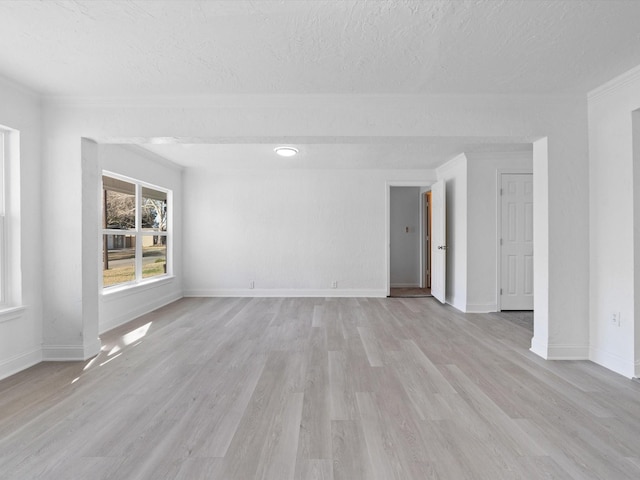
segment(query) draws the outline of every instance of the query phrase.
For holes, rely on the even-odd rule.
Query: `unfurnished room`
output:
[[[223,480],[599,479],[640,479],[640,20],[639,0],[58,0],[0,0],[0,480],[204,479]]]

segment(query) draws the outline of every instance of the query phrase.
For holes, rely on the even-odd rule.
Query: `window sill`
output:
[[[14,320],[20,318],[23,314],[25,310],[25,306],[19,306],[17,307],[8,307],[4,308],[0,307],[0,323],[2,323]]]
[[[167,275],[156,279],[150,279],[139,283],[103,288],[102,295],[103,300],[107,301],[123,297],[140,293],[167,284],[172,283],[175,278],[175,275]]]

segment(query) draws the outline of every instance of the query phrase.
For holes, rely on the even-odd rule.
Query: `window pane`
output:
[[[142,229],[148,231],[167,231],[167,193],[144,187],[142,189],[142,208],[141,215]]]
[[[135,185],[131,183],[105,176],[103,176],[103,187],[104,191],[103,200],[103,206],[104,228],[115,229],[125,229],[127,230],[135,228]]]
[[[142,277],[147,278],[166,274],[167,272],[166,262],[167,242],[167,236],[149,235],[144,235],[142,247],[143,254],[142,265]]]
[[[106,287],[135,280],[135,236],[131,235],[103,235],[103,286]]]

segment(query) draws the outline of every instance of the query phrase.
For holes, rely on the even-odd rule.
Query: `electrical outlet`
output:
[[[255,287],[255,283],[254,281],[250,281],[250,289],[254,289]]]
[[[613,312],[611,316],[611,323],[614,325],[619,327],[621,323],[620,320],[620,313],[618,312]]]
[[[332,287],[333,289],[337,288],[338,281],[337,283],[337,281],[333,281],[332,283]]]

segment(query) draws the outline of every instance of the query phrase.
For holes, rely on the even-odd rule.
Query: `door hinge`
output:
[[[503,240],[504,239],[500,238],[500,243],[501,247],[503,244]]]
[[[501,197],[503,194],[503,190],[504,189],[500,188],[500,193],[499,193]]]
[[[500,291],[500,295],[503,295],[503,290],[501,287]]]

